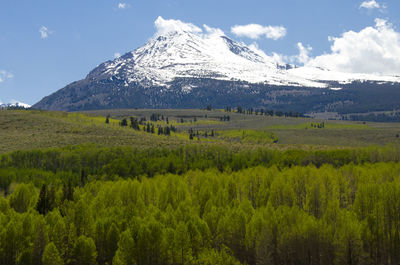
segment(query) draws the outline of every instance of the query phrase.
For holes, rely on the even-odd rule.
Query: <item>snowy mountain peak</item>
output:
[[[12,102],[8,103],[4,103],[0,102],[0,109],[9,108],[13,108],[11,107],[18,108],[26,108],[26,109],[31,107],[31,105],[24,103],[13,100]]]
[[[229,38],[221,31],[205,26],[205,33],[198,28],[193,26],[184,27],[180,24],[173,26],[167,23],[164,27],[159,26],[157,34],[145,45],[112,61],[105,62],[95,69],[87,77],[91,79],[102,79],[113,78],[125,80],[127,84],[132,83],[138,83],[145,86],[166,86],[176,78],[182,77],[191,78],[209,78],[221,80],[238,80],[253,83],[261,83],[277,85],[293,85],[323,87],[327,85],[288,74],[286,70],[286,65],[279,65],[274,59],[255,47],[246,45],[235,41]]]
[[[38,102],[32,107],[57,110],[77,110],[86,109],[144,107],[166,108],[177,107],[183,108],[203,107],[208,104],[215,106],[243,105],[252,106],[275,106],[280,109],[284,105],[291,106],[298,104],[293,110],[331,110],[344,104],[355,106],[358,99],[355,95],[364,89],[374,91],[377,86],[383,87],[390,94],[397,93],[397,88],[400,84],[400,77],[365,74],[343,73],[309,65],[301,67],[282,63],[282,57],[276,55],[270,56],[253,45],[248,45],[231,39],[221,30],[204,25],[200,27],[177,20],[169,20],[159,17],[155,22],[156,34],[144,45],[115,59],[103,63],[90,72],[85,79],[74,82]],[[396,97],[389,97],[394,100],[392,106],[397,107],[398,101]],[[388,101],[387,100],[377,101],[377,107]],[[353,93],[347,93],[348,89],[352,89]],[[326,105],[319,103],[320,99]]]
[[[400,77],[375,75],[343,73],[321,69],[314,67],[297,67],[277,62],[273,56],[269,56],[254,45],[249,46],[243,43],[235,41],[226,36],[221,30],[204,25],[202,29],[190,23],[185,23],[178,20],[168,20],[158,17],[155,24],[157,31],[151,40],[143,46],[111,61],[105,62],[91,72],[86,78],[97,80],[114,79],[124,80],[127,87],[131,83],[136,83],[146,87],[158,86],[167,87],[177,78],[212,78],[210,79],[241,81],[274,85],[283,85],[317,87],[327,87],[329,82],[347,83],[359,80],[367,80],[387,82],[400,82]]]

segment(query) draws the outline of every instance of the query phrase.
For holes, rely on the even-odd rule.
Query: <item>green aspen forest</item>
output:
[[[0,110],[0,264],[23,264],[52,265],[56,264],[89,265],[194,264],[198,265],[269,264],[277,265],[346,264],[400,264],[400,165],[399,124],[320,120],[298,117],[229,112],[222,110],[122,110],[73,113],[24,110]]]

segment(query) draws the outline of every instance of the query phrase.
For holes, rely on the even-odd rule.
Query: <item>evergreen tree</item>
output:
[[[63,194],[62,201],[69,200],[67,201],[72,201],[73,199],[74,188],[72,186],[71,178],[70,180],[69,178],[67,184],[64,183],[63,186]]]
[[[45,215],[50,211],[53,209],[55,196],[55,191],[53,187],[51,190],[48,190],[47,185],[45,184],[43,184],[39,195],[39,199],[36,205],[36,209],[40,214]]]
[[[83,187],[87,182],[87,176],[84,169],[81,169],[81,177],[80,179],[81,183],[81,187]]]
[[[127,119],[125,118],[123,119],[122,120],[120,124],[121,126],[126,127],[128,124]]]

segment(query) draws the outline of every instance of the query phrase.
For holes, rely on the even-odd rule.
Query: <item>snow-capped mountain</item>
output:
[[[88,75],[88,79],[109,78],[117,78],[126,81],[126,85],[133,82],[137,82],[144,86],[167,86],[176,78],[210,78],[231,81],[245,81],[251,83],[262,83],[274,85],[290,85],[320,87],[325,87],[326,85],[290,73],[286,70],[287,66],[276,62],[273,58],[268,56],[260,50],[232,40],[225,36],[216,33],[203,35],[182,31],[174,31],[153,39],[138,49],[114,60],[103,63]]]
[[[272,85],[289,85],[313,87],[327,87],[326,81],[337,81],[341,83],[347,83],[359,80],[364,80],[388,82],[400,82],[400,76],[389,76],[366,74],[342,73],[314,67],[292,67],[288,65],[279,63],[272,57],[267,55],[262,51],[254,47],[232,40],[219,31],[202,34],[177,29],[155,37],[143,46],[116,59],[103,63],[89,74],[88,78],[96,79],[101,78],[117,78],[126,81],[126,85],[133,82],[137,82],[144,86],[167,86],[176,78],[211,78],[220,80],[241,81],[252,83],[260,83]]]
[[[293,109],[305,110],[326,109],[326,106],[343,106],[344,102],[355,104],[354,93],[343,93],[343,87],[347,92],[350,87],[359,89],[366,84],[393,86],[400,85],[400,76],[389,76],[362,74],[341,73],[313,67],[298,67],[277,62],[273,57],[267,55],[253,45],[248,46],[229,38],[221,31],[204,26],[204,31],[192,25],[187,28],[187,24],[181,27],[174,26],[159,32],[145,45],[118,58],[101,64],[89,73],[85,79],[73,83],[45,98],[32,107],[36,108],[58,110],[72,110],[110,108],[151,107],[155,108],[194,107],[204,107],[207,103],[216,106],[240,105],[267,106],[285,108],[285,104],[294,105]],[[303,98],[312,99],[314,105],[305,106]],[[321,96],[328,105],[315,104]],[[338,93],[331,99],[324,99],[330,93]],[[167,22],[159,17],[161,23]],[[304,104],[298,108],[295,104]]]
[[[26,109],[31,107],[31,105],[24,103],[16,101],[12,101],[11,103],[4,103],[0,102],[0,109],[9,108],[24,108]]]

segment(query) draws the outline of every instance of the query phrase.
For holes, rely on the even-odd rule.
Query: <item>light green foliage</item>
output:
[[[269,129],[294,129],[298,130],[305,129],[348,129],[357,130],[368,129],[372,129],[374,128],[370,126],[365,124],[347,123],[331,122],[322,122],[312,121],[312,122],[296,124],[277,125],[273,125],[266,127]]]
[[[203,265],[212,265],[216,264],[223,265],[238,265],[241,263],[240,262],[236,260],[233,256],[229,254],[224,250],[222,250],[219,252],[213,249],[209,250],[207,249],[201,253],[198,259],[194,263],[194,264]]]
[[[222,148],[203,149],[190,147],[173,150],[159,149],[143,151],[129,148],[103,149],[80,147],[42,151],[18,152],[0,157],[1,167],[15,173],[14,188],[7,197],[0,197],[0,264],[39,264],[43,263],[68,264],[114,264],[123,265],[146,264],[298,264],[396,264],[400,262],[400,219],[398,211],[400,207],[400,165],[397,146],[380,148],[320,151],[289,150],[283,152],[264,150],[232,153]],[[40,214],[35,206],[38,198],[38,189],[45,184],[54,188],[54,208]],[[69,182],[73,196],[63,196],[64,188]],[[83,185],[81,181],[82,169],[87,177]],[[32,182],[32,175],[39,178]]]
[[[92,238],[89,238],[85,236],[80,236],[76,241],[73,249],[72,256],[72,260],[71,264],[78,265],[95,265],[96,263],[97,253],[95,244]]]
[[[45,265],[62,265],[64,264],[62,259],[54,243],[52,242],[45,247],[45,248],[42,259],[42,264]]]
[[[35,206],[37,198],[37,194],[34,186],[30,184],[18,184],[13,193],[11,194],[9,199],[10,205],[14,210],[21,213],[24,212],[28,211],[28,209]]]
[[[131,232],[129,229],[122,233],[120,239],[118,243],[118,248],[115,256],[113,260],[113,265],[136,265],[135,256],[135,243],[132,237]]]
[[[251,130],[245,129],[247,130],[222,130],[217,133],[218,138],[221,138],[227,140],[231,140],[238,141],[246,143],[250,143],[265,144],[272,143],[278,140],[278,137],[274,133],[269,131],[255,130]]]

